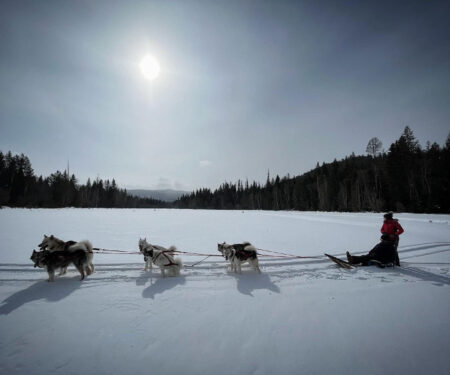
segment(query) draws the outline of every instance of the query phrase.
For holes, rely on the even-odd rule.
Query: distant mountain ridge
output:
[[[150,198],[159,200],[167,202],[172,202],[176,200],[183,195],[191,193],[189,191],[185,191],[168,189],[158,190],[134,189],[130,189],[126,191],[130,195],[136,196],[142,198]]]

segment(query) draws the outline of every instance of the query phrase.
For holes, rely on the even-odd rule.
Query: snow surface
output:
[[[322,256],[325,251],[341,257],[347,251],[366,252],[379,241],[382,214],[246,211],[71,209],[7,209],[0,209],[0,374],[7,374],[275,374],[450,374],[450,334],[450,215],[397,214],[405,230],[400,241],[401,268],[383,269],[368,267],[351,270],[341,269]],[[227,272],[222,257],[211,257],[192,268],[185,268],[178,278],[161,278],[159,269],[144,273],[143,257],[139,255],[95,255],[96,272],[81,283],[74,268],[53,283],[47,283],[47,272],[33,267],[29,258],[44,234],[53,234],[65,240],[89,239],[95,247],[136,251],[139,237],[146,237],[149,242],[165,246],[176,245],[178,249],[218,255],[216,243],[249,241],[257,247],[304,256],[321,256],[315,259],[260,258],[261,275],[247,267],[238,275]],[[185,265],[193,264],[203,258],[182,256]]]

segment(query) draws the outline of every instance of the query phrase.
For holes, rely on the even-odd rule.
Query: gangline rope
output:
[[[277,258],[282,259],[316,259],[323,258],[320,256],[299,256],[282,252],[271,250],[257,248],[258,254],[263,257]],[[93,252],[100,254],[132,254],[141,255],[142,253],[137,251],[133,251],[117,250],[101,248],[93,248]],[[219,254],[210,254],[194,252],[183,251],[177,250],[168,250],[168,252],[179,254],[183,254],[189,256],[194,256],[215,257],[223,257]],[[278,255],[263,254],[259,252],[269,252]]]

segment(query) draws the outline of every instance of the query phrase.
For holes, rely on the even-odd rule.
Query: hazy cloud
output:
[[[208,167],[212,165],[212,162],[208,160],[202,160],[199,163],[201,168],[202,167]]]
[[[189,191],[190,189],[183,184],[176,181],[174,183],[174,189],[177,190],[185,191]]]
[[[172,189],[173,187],[172,181],[169,179],[164,177],[160,177],[158,181],[155,186],[155,189],[159,189],[161,190],[168,189]]]

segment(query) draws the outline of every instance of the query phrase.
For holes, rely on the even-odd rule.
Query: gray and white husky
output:
[[[162,276],[165,277],[165,271],[167,270],[170,276],[179,276],[182,265],[182,260],[179,258],[174,258],[174,253],[176,250],[176,246],[171,246],[167,249],[161,246],[149,244],[144,237],[144,239],[139,239],[139,248],[140,252],[144,255],[145,264],[145,271],[152,268],[152,263],[158,266],[161,270]]]
[[[233,244],[231,245],[224,242],[222,244],[218,244],[218,251],[222,253],[226,260],[230,261],[230,269],[232,272],[241,273],[241,265],[247,261],[258,273],[261,273],[258,260],[257,253],[257,249],[248,242],[246,242],[239,244]]]
[[[70,264],[74,265],[81,275],[81,280],[85,279],[85,274],[89,275],[92,273],[89,264],[89,260],[88,253],[86,251],[78,249],[79,250],[67,251],[51,251],[47,250],[35,251],[34,249],[30,258],[33,262],[35,267],[45,268],[47,270],[49,277],[48,281],[53,282],[55,279],[55,271],[59,268],[62,270],[67,268]]]
[[[91,243],[87,240],[79,241],[80,242],[72,241],[64,241],[57,238],[53,235],[48,236],[44,235],[42,242],[38,245],[41,250],[46,250],[50,252],[59,251],[64,251],[71,252],[79,250],[86,252],[88,261],[86,267],[90,269],[84,269],[88,275],[94,272],[93,257],[93,248]],[[60,274],[61,276],[67,272],[67,266],[65,267],[61,267]]]

